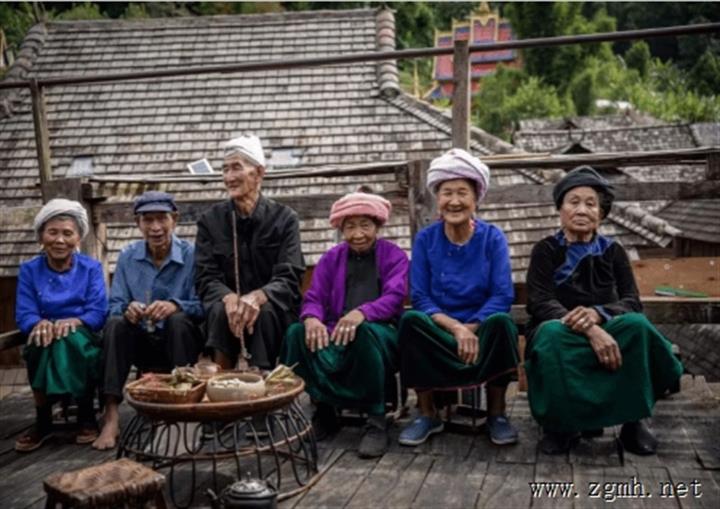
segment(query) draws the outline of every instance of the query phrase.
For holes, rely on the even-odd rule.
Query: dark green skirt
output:
[[[478,360],[473,364],[465,364],[459,357],[457,351],[458,345],[453,335],[435,324],[427,314],[412,310],[405,313],[400,323],[399,332],[399,339],[401,354],[401,374],[403,382],[407,387],[423,390],[436,389],[448,390],[480,385],[488,382],[493,385],[505,386],[517,371],[519,360],[517,341],[517,328],[509,315],[504,313],[496,313],[487,318],[480,326],[476,334],[479,339],[479,350]]]
[[[62,395],[69,394],[76,398],[85,397],[89,391],[93,390],[99,378],[101,350],[97,345],[92,334],[88,329],[81,327],[75,332],[70,334],[65,338],[53,341],[48,347],[40,347],[33,345],[28,345],[24,348],[23,355],[27,366],[29,379],[32,389],[50,395]]]
[[[307,347],[305,341],[305,326],[301,323],[292,324],[288,329],[280,354],[280,361],[287,366],[298,364],[294,371],[305,381],[308,394],[314,399],[341,408],[353,408],[375,415],[384,414],[386,387],[394,387],[394,375],[398,368],[397,330],[390,325],[371,322],[364,322],[357,328],[355,340],[345,347],[332,344],[328,347],[313,353]]]
[[[656,399],[675,385],[683,371],[682,365],[672,353],[670,342],[640,313],[630,313],[613,318],[602,326],[617,342],[622,355],[622,365],[615,373],[602,367],[585,336],[574,332],[558,320],[545,321],[537,330],[528,348],[526,367],[528,382],[528,396],[533,417],[548,430],[571,432],[594,429],[635,421],[650,416]]]

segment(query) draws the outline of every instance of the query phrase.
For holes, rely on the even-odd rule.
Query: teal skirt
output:
[[[493,385],[505,386],[517,372],[519,361],[517,342],[517,328],[509,315],[504,313],[497,313],[490,316],[481,324],[476,333],[479,340],[479,353],[477,361],[473,364],[466,364],[458,357],[458,345],[453,335],[435,324],[427,314],[416,311],[409,311],[404,314],[400,323],[399,336],[401,355],[401,376],[405,386],[419,390],[450,390],[489,383]]]
[[[305,326],[300,322],[289,327],[281,349],[280,360],[283,364],[290,366],[297,364],[294,370],[306,383],[306,390],[313,399],[340,408],[352,408],[375,415],[384,414],[386,389],[394,386],[394,375],[398,369],[398,357],[397,334],[395,328],[386,324],[371,322],[363,322],[356,331],[356,336],[354,341],[345,346],[332,345],[312,353],[305,344]]]
[[[64,395],[69,394],[76,398],[87,396],[88,392],[93,390],[99,378],[101,351],[90,331],[83,327],[79,327],[75,333],[70,333],[67,337],[54,341],[47,347],[39,347],[35,345],[28,345],[24,348],[23,355],[27,366],[29,379],[32,389],[48,395]]]
[[[683,371],[682,365],[672,353],[671,344],[642,314],[632,313],[616,317],[601,326],[617,341],[622,357],[622,366],[614,373],[601,366],[587,338],[574,332],[558,320],[545,321],[538,329],[528,347],[526,367],[530,408],[534,417],[546,430],[571,432],[601,428],[638,420],[650,416],[656,399],[676,385]]]

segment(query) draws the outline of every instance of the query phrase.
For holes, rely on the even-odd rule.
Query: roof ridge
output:
[[[17,81],[26,80],[35,61],[39,53],[45,42],[47,31],[45,24],[39,23],[30,28],[24,38],[17,55],[12,65],[1,81]],[[23,100],[26,90],[22,88],[0,90],[0,119],[11,117],[17,108],[19,108]]]
[[[646,130],[656,128],[687,128],[690,132],[692,136],[691,124],[686,122],[677,122],[679,123],[646,125],[638,126],[617,126],[606,128],[589,129],[580,127],[576,129],[559,129],[537,130],[518,130],[513,134],[524,135],[547,135],[566,134],[571,131],[579,131],[587,133],[610,132],[616,131],[639,130]]]
[[[383,52],[394,51],[396,48],[396,30],[394,14],[390,9],[382,8],[377,10],[376,19],[376,48],[378,52]],[[378,61],[376,65],[380,94],[383,96],[393,97],[400,93],[399,81],[397,63],[395,59]]]
[[[376,13],[377,9],[369,8],[362,9],[331,9],[300,11],[287,11],[272,13],[250,14],[232,14],[197,16],[187,16],[127,19],[70,20],[56,20],[47,22],[48,28],[59,27],[68,27],[74,25],[86,27],[95,25],[99,26],[108,25],[157,25],[165,27],[174,23],[178,25],[220,23],[224,21],[241,21],[246,20],[255,23],[265,21],[275,22],[283,20],[317,18],[324,19],[331,18],[347,18],[372,15]]]

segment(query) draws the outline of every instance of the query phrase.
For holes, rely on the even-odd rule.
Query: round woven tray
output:
[[[218,402],[202,401],[197,403],[179,404],[154,403],[133,399],[132,395],[126,392],[126,400],[137,412],[155,420],[174,421],[206,422],[219,421],[233,421],[241,418],[269,412],[281,408],[294,400],[304,389],[304,381],[296,376],[292,384],[284,384],[282,392],[259,399],[233,402]]]

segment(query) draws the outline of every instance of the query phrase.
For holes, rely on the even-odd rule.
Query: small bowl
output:
[[[199,376],[213,376],[217,374],[220,370],[220,366],[214,362],[206,361],[198,361],[194,366],[196,371]]]
[[[206,393],[210,401],[214,402],[237,401],[242,401],[261,398],[266,395],[266,390],[265,383],[261,375],[250,373],[232,373],[215,376],[208,380],[206,388]],[[236,379],[242,382],[236,386],[228,387],[224,387],[216,385],[217,381]]]

